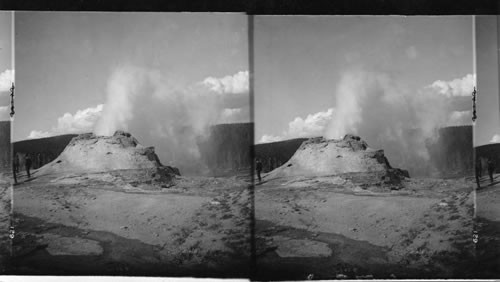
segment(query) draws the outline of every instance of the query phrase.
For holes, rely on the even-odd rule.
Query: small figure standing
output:
[[[262,167],[262,163],[259,158],[258,160],[257,158],[256,165],[256,169],[259,182],[261,182],[261,173],[263,166]]]
[[[41,153],[39,152],[37,155],[37,168],[39,168],[43,166]]]
[[[489,158],[487,163],[488,167],[488,171],[490,179],[490,182],[493,183],[493,174],[495,170],[495,165],[492,159],[490,158]]]
[[[14,183],[16,186],[17,182],[17,177],[16,173],[17,175],[16,166],[16,159],[17,155],[16,154],[13,160],[12,170],[13,174]],[[17,161],[19,161],[18,158]],[[19,165],[18,163],[17,165]]]
[[[476,176],[480,178],[482,177],[482,167],[481,160],[479,157],[476,161]]]
[[[20,163],[18,154],[16,152],[14,155],[13,165],[14,171],[15,173],[19,173],[19,167]]]
[[[25,166],[28,178],[30,178],[30,170],[32,163],[32,161],[28,152],[25,157]]]

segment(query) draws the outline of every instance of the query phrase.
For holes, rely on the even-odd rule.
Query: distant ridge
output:
[[[261,160],[263,165],[263,170],[266,172],[271,170],[271,167],[275,168],[288,161],[293,155],[301,145],[305,141],[310,138],[297,138],[287,140],[268,143],[258,144],[254,145],[255,152],[255,156]]]
[[[63,135],[56,136],[37,139],[31,139],[20,141],[14,142],[14,152],[18,153],[21,155],[30,154],[35,155],[40,153],[44,165],[58,157],[64,149],[74,137],[79,136],[76,134],[67,134]],[[38,163],[34,162],[34,168],[39,168]],[[21,157],[21,164],[23,161]]]
[[[64,134],[66,135],[61,135],[36,139],[30,139],[14,142],[14,149],[18,152],[26,152],[41,151],[45,152],[49,151],[58,152],[59,155],[62,151],[71,140],[71,139],[79,135],[77,134]]]

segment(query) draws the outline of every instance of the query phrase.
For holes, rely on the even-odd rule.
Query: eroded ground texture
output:
[[[10,218],[11,204],[11,189],[10,180],[8,176],[4,171],[0,171],[0,274],[6,273],[7,262],[8,264],[11,248],[11,241],[9,237]]]
[[[477,190],[476,209],[476,227],[478,238],[477,251],[478,269],[479,269],[477,277],[480,278],[498,279],[500,276],[500,175],[496,174],[492,183],[488,176],[482,177],[480,185],[482,187]]]
[[[267,179],[256,186],[255,197],[256,211],[257,279],[286,279],[387,278],[469,278],[477,276],[477,265],[474,259],[475,247],[471,239],[473,228],[473,180],[464,178],[451,180],[405,178],[395,187],[367,181],[372,177],[364,173],[313,177],[289,176]]]
[[[40,175],[35,171],[29,180],[23,171],[15,188],[14,224],[16,229],[10,273],[17,274],[132,275],[160,276],[237,277],[249,277],[250,253],[250,217],[249,176],[219,178],[189,177],[176,176],[169,179],[166,185],[147,177],[141,178],[144,173],[142,169],[132,169],[103,172],[81,173],[56,172]]]

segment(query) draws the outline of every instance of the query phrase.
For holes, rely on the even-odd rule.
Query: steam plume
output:
[[[409,168],[418,174],[429,174],[428,160],[430,156],[425,144],[437,137],[437,130],[441,127],[446,126],[450,118],[450,104],[447,100],[449,96],[441,95],[429,87],[416,91],[412,91],[399,83],[397,79],[386,73],[355,70],[344,73],[336,90],[336,111],[325,131],[325,138],[339,138],[348,133],[360,134],[372,147],[384,148],[390,160],[397,165]]]
[[[108,81],[107,98],[102,116],[95,125],[94,132],[98,135],[111,135],[117,130],[126,130],[139,138],[141,143],[147,145],[154,145],[159,156],[163,163],[178,166],[183,172],[199,170],[199,153],[196,141],[197,137],[203,136],[210,125],[216,123],[220,115],[218,111],[218,102],[215,95],[211,95],[203,86],[198,84],[184,88],[177,87],[158,71],[135,67],[127,66],[116,69]]]

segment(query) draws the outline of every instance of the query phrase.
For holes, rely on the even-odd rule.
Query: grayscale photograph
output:
[[[15,12],[16,65],[18,69],[15,94],[16,112],[13,134],[13,152],[17,165],[14,170],[17,182],[14,186],[14,238],[9,273],[20,275],[92,275],[222,277],[249,277],[251,222],[252,124],[250,119],[247,15],[241,14]]]
[[[472,278],[476,276],[473,239],[474,189],[475,184],[472,139],[472,98],[475,80],[473,65],[473,16],[432,17],[370,16],[255,16],[253,29],[255,154],[255,199],[256,279],[261,280],[353,279],[405,279]]]
[[[475,234],[477,242],[477,257],[480,274],[475,278],[500,278],[500,152],[500,112],[499,63],[499,47],[498,42],[500,27],[497,16],[475,16],[476,69],[477,73],[477,90],[475,101],[476,120],[474,126],[474,143],[477,187],[476,188],[476,212],[475,216],[476,226]]]
[[[11,241],[9,237],[12,194],[11,187],[12,168],[11,145],[11,106],[10,108],[11,91],[13,91],[14,76],[13,55],[13,38],[12,33],[13,29],[13,12],[0,11],[0,274],[4,274],[9,260]]]
[[[355,279],[491,279],[500,276],[500,22],[498,16],[325,16],[248,15],[243,13],[69,12],[0,11],[0,274],[16,277],[112,276],[146,279],[154,277],[236,279],[268,281]]]

